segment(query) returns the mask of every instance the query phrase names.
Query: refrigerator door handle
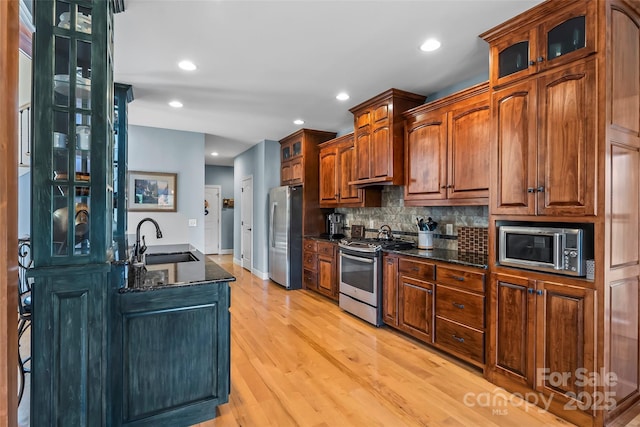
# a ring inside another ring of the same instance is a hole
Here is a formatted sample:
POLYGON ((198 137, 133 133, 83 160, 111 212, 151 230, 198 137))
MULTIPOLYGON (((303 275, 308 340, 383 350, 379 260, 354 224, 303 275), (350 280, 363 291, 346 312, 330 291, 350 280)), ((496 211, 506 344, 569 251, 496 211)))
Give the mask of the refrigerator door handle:
POLYGON ((271 246, 275 248, 274 229, 274 216, 277 203, 278 202, 273 202, 271 206, 271 214, 270 218, 271 218, 270 230, 270 234, 271 246))

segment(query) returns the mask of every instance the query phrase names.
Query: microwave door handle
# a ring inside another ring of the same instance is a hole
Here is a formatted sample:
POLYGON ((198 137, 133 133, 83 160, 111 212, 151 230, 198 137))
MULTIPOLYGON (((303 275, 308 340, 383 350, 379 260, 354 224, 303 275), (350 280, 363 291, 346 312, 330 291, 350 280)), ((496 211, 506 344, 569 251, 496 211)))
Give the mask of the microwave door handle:
POLYGON ((564 238, 563 234, 559 233, 554 233, 554 241, 555 263, 554 268, 557 270, 564 270, 563 256, 564 238))

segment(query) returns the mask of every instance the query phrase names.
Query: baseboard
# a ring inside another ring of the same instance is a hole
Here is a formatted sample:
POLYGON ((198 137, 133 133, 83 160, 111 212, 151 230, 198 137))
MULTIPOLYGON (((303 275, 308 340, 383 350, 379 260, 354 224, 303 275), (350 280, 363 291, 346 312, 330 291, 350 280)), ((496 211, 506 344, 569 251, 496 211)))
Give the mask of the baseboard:
POLYGON ((233 248, 229 249, 220 249, 219 252, 220 255, 233 254, 233 248))
POLYGON ((261 271, 254 268, 251 272, 252 272, 252 274, 263 280, 268 280, 269 278, 269 274, 261 271))

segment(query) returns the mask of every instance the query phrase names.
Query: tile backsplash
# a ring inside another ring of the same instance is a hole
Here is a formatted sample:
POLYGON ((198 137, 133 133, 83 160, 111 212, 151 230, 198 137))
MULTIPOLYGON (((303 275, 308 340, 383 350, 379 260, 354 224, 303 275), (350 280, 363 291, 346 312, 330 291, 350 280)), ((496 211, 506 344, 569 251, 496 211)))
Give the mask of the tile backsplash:
MULTIPOLYGON (((461 228, 471 228, 488 229, 488 206, 453 206, 431 207, 404 207, 403 186, 389 186, 382 189, 382 207, 372 208, 339 208, 335 211, 344 214, 345 222, 348 226, 344 233, 348 235, 350 225, 363 225, 367 231, 365 237, 376 237, 378 229, 385 224, 389 225, 396 236, 417 241, 417 234, 416 217, 422 217, 426 220, 429 216, 438 223, 434 240, 434 247, 443 249, 458 250, 461 228), (446 224, 452 224, 452 234, 447 234, 446 224)), ((469 247, 465 240, 464 250, 469 251, 469 247)))

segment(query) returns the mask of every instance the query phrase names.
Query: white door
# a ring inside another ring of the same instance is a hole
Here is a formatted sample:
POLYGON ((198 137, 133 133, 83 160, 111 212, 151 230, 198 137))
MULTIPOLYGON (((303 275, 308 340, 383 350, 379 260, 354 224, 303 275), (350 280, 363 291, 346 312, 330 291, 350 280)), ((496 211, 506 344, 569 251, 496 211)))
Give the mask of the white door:
POLYGON ((242 267, 251 271, 252 265, 252 245, 253 241, 252 237, 253 209, 253 177, 249 176, 242 180, 241 195, 241 226, 242 232, 241 253, 242 267))
POLYGON ((205 188, 205 243, 205 254, 220 254, 220 235, 221 226, 220 222, 221 210, 220 195, 221 187, 217 185, 206 185, 205 188))

